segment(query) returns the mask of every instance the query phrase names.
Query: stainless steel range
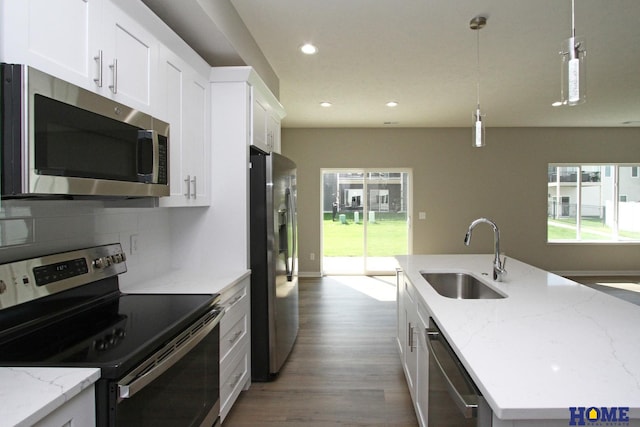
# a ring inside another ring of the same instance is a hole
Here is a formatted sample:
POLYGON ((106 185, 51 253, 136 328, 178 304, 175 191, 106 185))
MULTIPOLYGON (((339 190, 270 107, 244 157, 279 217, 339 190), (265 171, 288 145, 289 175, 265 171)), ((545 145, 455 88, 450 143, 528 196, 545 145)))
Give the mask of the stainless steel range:
POLYGON ((99 427, 128 426, 212 426, 218 424, 219 404, 219 321, 223 314, 217 294, 126 294, 119 291, 118 275, 126 271, 126 256, 119 244, 111 244, 0 265, 0 366, 93 367, 101 369, 101 378, 96 384, 96 422, 99 427))

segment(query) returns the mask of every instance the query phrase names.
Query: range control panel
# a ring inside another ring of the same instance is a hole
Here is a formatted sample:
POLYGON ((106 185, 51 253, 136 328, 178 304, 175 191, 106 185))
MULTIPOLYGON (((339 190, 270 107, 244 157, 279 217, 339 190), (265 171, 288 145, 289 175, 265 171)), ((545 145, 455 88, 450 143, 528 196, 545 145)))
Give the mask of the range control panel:
POLYGON ((9 307, 99 280, 126 272, 126 256, 119 243, 99 246, 49 255, 0 265, 0 310, 9 307))

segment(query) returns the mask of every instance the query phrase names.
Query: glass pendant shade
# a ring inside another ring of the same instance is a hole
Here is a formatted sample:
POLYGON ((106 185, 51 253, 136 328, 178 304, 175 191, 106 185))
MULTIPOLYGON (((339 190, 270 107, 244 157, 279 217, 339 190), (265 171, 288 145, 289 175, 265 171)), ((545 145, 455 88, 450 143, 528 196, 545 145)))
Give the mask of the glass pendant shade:
POLYGON ((584 37, 570 37, 563 42, 560 51, 561 59, 561 97, 560 104, 572 106, 586 102, 586 49, 584 37))
POLYGON ((485 129, 484 122, 482 119, 482 115, 479 108, 473 113, 473 123, 472 147, 485 147, 485 129))

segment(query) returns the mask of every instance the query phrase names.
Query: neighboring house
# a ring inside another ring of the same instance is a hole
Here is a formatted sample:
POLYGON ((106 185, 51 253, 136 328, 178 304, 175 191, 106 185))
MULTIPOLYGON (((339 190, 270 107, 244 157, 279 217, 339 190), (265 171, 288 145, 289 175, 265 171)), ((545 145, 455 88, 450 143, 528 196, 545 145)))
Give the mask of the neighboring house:
MULTIPOLYGON (((366 172, 367 180, 366 185, 368 196, 367 211, 386 212, 406 212, 407 181, 406 174, 399 172, 366 172)), ((358 210, 362 212, 365 201, 364 195, 365 187, 365 173, 336 173, 323 173, 323 186, 324 190, 323 205, 324 212, 332 212, 334 201, 338 204, 338 211, 358 210)))
POLYGON ((593 165, 577 166, 556 166, 550 165, 548 172, 548 217, 553 218, 575 218, 578 214, 582 218, 599 219, 612 228, 617 216, 620 229, 635 231, 640 230, 640 226, 635 219, 640 215, 640 166, 593 165))

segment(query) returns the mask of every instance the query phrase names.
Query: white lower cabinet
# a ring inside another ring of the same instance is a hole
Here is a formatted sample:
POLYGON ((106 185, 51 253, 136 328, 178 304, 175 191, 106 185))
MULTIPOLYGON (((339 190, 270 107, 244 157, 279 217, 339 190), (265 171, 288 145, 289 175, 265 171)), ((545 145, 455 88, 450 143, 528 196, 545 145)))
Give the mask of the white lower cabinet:
POLYGON ((220 417, 223 422, 241 391, 249 389, 251 377, 250 367, 251 363, 250 354, 250 276, 239 283, 222 293, 222 304, 225 308, 225 314, 221 320, 220 327, 220 400, 221 404, 220 417))
POLYGON ((397 304, 398 308, 398 335, 397 339, 400 349, 400 355, 406 379, 418 421, 420 426, 427 426, 428 412, 428 386, 429 355, 426 340, 426 330, 428 323, 429 315, 425 307, 420 302, 417 292, 412 285, 404 276, 401 270, 397 270, 397 283, 399 287, 397 304))
POLYGON ((58 408, 41 420, 33 425, 33 427, 72 427, 76 426, 89 427, 93 427, 96 425, 95 414, 95 396, 94 385, 85 389, 62 406, 58 408))

